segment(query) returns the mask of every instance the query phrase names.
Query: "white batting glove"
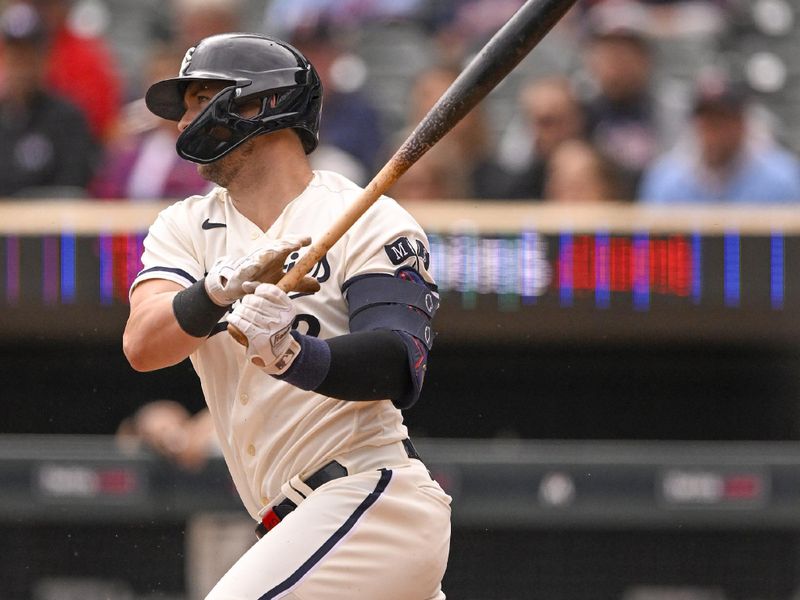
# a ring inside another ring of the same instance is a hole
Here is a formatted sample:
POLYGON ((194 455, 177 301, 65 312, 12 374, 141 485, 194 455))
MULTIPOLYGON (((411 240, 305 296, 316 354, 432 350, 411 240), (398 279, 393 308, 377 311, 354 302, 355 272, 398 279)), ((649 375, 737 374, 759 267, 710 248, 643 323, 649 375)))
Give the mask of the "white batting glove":
POLYGON ((216 261, 205 278, 205 288, 211 300, 219 306, 228 306, 248 293, 243 287, 246 282, 262 282, 276 283, 283 274, 283 266, 289 254, 309 244, 311 239, 294 236, 289 236, 279 240, 270 240, 246 256, 235 259, 223 256, 216 261))
POLYGON ((288 295, 275 285, 266 283, 248 282, 243 286, 248 293, 227 317, 228 322, 244 334, 248 342, 246 354, 249 361, 271 375, 282 374, 287 370, 300 352, 300 345, 290 333, 296 311, 288 295))

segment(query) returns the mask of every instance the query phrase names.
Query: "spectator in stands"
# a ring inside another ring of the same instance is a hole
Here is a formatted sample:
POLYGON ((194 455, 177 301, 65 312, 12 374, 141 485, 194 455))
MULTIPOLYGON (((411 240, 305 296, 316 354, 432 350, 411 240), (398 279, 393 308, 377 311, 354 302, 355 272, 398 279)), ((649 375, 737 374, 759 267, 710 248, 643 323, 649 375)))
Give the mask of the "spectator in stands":
POLYGON ((220 454, 217 440, 210 414, 207 408, 202 409, 193 415, 182 405, 172 400, 163 399, 150 402, 142 406, 132 415, 121 422, 116 433, 116 443, 123 452, 136 452, 146 448, 159 454, 167 459, 188 470, 198 470, 205 465, 209 457, 220 454))
POLYGON ((389 194, 399 201, 412 200, 445 200, 470 198, 469 174, 460 158, 455 145, 451 140, 444 139, 435 145, 413 165, 398 181, 391 189, 389 194))
MULTIPOLYGON (((325 22, 309 27, 300 27, 295 30, 291 41, 314 65, 322 81, 324 94, 320 136, 326 144, 346 153, 358 162, 364 172, 371 173, 376 169, 378 154, 384 143, 381 115, 362 86, 366 78, 366 67, 360 58, 349 51, 344 41, 337 36, 330 23, 325 22)), ((317 161, 315 168, 325 168, 317 161)))
MULTIPOLYGON (((196 165, 179 157, 175 151, 175 146, 179 132, 174 122, 157 118, 145 108, 143 98, 130 103, 121 122, 120 134, 116 140, 107 147, 105 159, 90 186, 90 194, 95 197, 138 200, 143 199, 183 198, 208 191, 210 185, 197 172, 196 165)), ((170 47, 156 49, 150 58, 145 79, 145 90, 151 83, 175 76, 175 64, 180 64, 183 54, 170 47)))
POLYGON ((490 37, 505 24, 522 5, 525 0, 441 0, 437 2, 426 2, 421 14, 433 30, 440 63, 456 68, 461 68, 466 58, 481 48, 490 37))
POLYGON ((497 196, 506 199, 519 199, 540 200, 544 198, 549 161, 561 143, 584 137, 585 131, 585 121, 583 111, 570 83, 566 78, 556 76, 528 82, 520 91, 520 101, 521 109, 529 126, 533 142, 533 154, 529 165, 518 173, 510 175, 506 184, 501 187, 497 196))
MULTIPOLYGON (((646 12, 649 28, 653 35, 662 39, 674 39, 692 37, 700 35, 713 36, 720 33, 726 27, 729 16, 739 10, 749 10, 745 3, 739 3, 741 7, 733 8, 736 3, 731 0, 635 0, 646 12)), ((620 1, 627 2, 631 0, 582 0, 580 6, 585 10, 590 10, 602 4, 611 5, 620 1)))
POLYGON ((289 38, 298 28, 316 26, 322 23, 330 23, 337 27, 353 28, 370 22, 396 20, 416 16, 421 6, 427 4, 422 0, 274 0, 266 5, 264 16, 264 26, 266 30, 280 38, 289 38))
POLYGON ((746 203, 755 202, 771 203, 800 202, 800 163, 795 156, 775 144, 753 136, 749 128, 747 95, 742 87, 715 76, 709 79, 703 78, 698 82, 694 104, 693 125, 694 140, 691 148, 679 147, 659 160, 645 175, 639 198, 648 203, 710 202, 746 203))
POLYGON ((560 202, 576 202, 587 203, 619 200, 621 196, 618 172, 616 166, 585 140, 573 139, 561 143, 554 152, 547 166, 547 180, 544 197, 547 201, 560 202))
POLYGON ((11 3, 0 16, 0 33, 2 37, 2 51, 0 55, 3 83, 0 93, 0 165, 0 196, 23 195, 82 195, 84 186, 88 183, 94 164, 95 148, 86 120, 77 107, 48 91, 45 85, 47 34, 40 16, 31 5, 23 3, 11 3))
POLYGON ((680 119, 678 109, 668 103, 670 95, 657 88, 645 16, 641 12, 642 8, 629 1, 599 4, 588 13, 589 36, 586 44, 585 61, 588 73, 595 90, 585 102, 589 138, 602 152, 617 163, 624 173, 625 197, 633 198, 643 171, 659 153, 673 143, 680 119))
POLYGON ((112 52, 104 39, 89 31, 76 31, 69 18, 74 0, 28 0, 42 15, 49 33, 50 41, 47 57, 47 84, 50 89, 64 96, 80 108, 86 116, 96 140, 104 143, 113 137, 121 105, 122 83, 112 52))
POLYGON ((243 0, 173 0, 175 32, 175 46, 181 48, 189 48, 200 40, 212 35, 234 31, 239 31, 243 29, 243 22, 244 4, 243 0))
MULTIPOLYGON (((422 176, 422 171, 453 179, 449 182, 439 182, 435 185, 444 195, 439 198, 494 198, 504 180, 503 175, 493 159, 493 147, 485 114, 479 104, 463 117, 436 146, 441 146, 417 172, 417 176, 422 176), (441 168, 449 168, 449 174, 439 172, 441 168)), ((411 87, 407 127, 395 141, 391 151, 395 151, 413 129, 425 116, 455 80, 460 72, 449 67, 433 66, 418 74, 411 87)))

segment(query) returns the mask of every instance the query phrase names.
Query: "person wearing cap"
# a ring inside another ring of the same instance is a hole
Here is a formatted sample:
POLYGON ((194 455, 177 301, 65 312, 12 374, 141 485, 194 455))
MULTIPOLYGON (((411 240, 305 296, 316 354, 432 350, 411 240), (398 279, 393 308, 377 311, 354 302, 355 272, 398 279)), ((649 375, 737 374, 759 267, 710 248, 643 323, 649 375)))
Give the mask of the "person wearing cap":
POLYGON ((773 142, 764 142, 753 135, 748 117, 748 100, 745 90, 733 83, 717 78, 698 82, 692 109, 692 141, 689 149, 680 146, 657 161, 644 177, 639 196, 641 201, 652 203, 709 202, 744 203, 773 203, 800 202, 800 161, 793 155, 773 142))
POLYGON ((103 37, 89 27, 78 29, 72 16, 77 0, 27 0, 40 14, 49 39, 46 60, 46 79, 47 87, 67 99, 81 109, 86 118, 96 142, 105 145, 115 137, 122 100, 123 82, 111 47, 103 37))
POLYGON ((587 32, 584 60, 592 90, 584 100, 584 105, 589 139, 601 152, 616 164, 623 176, 623 196, 628 199, 633 198, 642 173, 658 155, 672 144, 677 123, 681 115, 681 107, 673 99, 670 82, 657 77, 654 65, 654 49, 651 42, 650 23, 644 9, 636 3, 614 2, 595 6, 586 14, 587 32))
POLYGON ((2 48, 0 55, 0 72, 3 76, 0 92, 0 156, 0 196, 26 195, 30 196, 81 195, 91 176, 96 150, 88 124, 79 109, 66 100, 50 92, 45 86, 46 52, 47 35, 39 14, 31 5, 24 3, 12 3, 0 15, 0 41, 2 48))

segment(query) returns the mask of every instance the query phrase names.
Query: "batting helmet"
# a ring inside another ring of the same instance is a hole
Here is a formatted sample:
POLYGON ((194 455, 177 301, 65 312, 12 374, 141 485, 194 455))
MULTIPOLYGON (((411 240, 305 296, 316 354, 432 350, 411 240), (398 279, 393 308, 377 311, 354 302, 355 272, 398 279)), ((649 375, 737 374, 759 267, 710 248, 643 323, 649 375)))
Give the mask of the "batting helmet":
POLYGON ((187 51, 177 77, 155 83, 147 91, 145 101, 151 112, 165 119, 179 121, 185 112, 184 92, 191 81, 218 81, 227 84, 208 104, 180 135, 176 145, 179 156, 197 163, 208 163, 217 160, 253 136, 291 127, 299 134, 306 153, 311 153, 317 147, 320 115, 322 104, 322 87, 320 79, 314 68, 300 52, 285 42, 258 34, 231 33, 207 37, 187 51), (237 113, 238 107, 255 99, 261 99, 261 110, 255 117, 247 118, 237 113))

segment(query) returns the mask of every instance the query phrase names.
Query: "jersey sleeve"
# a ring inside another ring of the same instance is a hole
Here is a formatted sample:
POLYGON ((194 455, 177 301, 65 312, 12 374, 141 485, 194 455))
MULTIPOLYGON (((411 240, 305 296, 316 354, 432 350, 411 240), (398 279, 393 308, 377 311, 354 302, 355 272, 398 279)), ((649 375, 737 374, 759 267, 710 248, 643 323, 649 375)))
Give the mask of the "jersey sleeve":
POLYGON ((346 256, 345 287, 354 280, 363 276, 377 274, 387 274, 394 275, 404 269, 412 269, 418 272, 428 286, 435 290, 435 283, 430 272, 430 256, 428 239, 422 228, 410 214, 392 199, 382 197, 351 227, 347 240, 346 256))
POLYGON ((179 203, 169 207, 160 213, 150 228, 144 242, 144 251, 142 257, 143 268, 132 282, 131 293, 138 284, 151 279, 160 279, 172 281, 187 288, 205 275, 205 270, 190 236, 187 232, 191 229, 183 224, 186 220, 179 203))

